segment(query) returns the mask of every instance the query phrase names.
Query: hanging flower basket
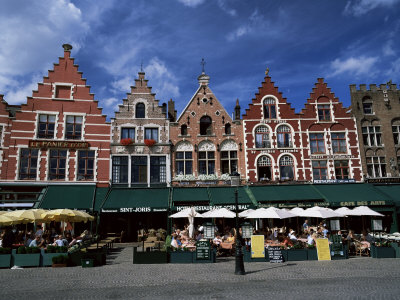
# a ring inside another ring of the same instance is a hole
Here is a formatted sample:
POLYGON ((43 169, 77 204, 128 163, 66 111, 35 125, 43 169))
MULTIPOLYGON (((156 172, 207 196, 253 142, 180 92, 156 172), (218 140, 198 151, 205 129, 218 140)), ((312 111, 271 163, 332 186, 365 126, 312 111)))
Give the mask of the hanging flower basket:
POLYGON ((144 141, 145 145, 147 145, 149 147, 153 146, 156 142, 155 140, 151 139, 145 139, 144 141))
POLYGON ((120 143, 122 144, 120 145, 127 146, 133 143, 132 139, 128 138, 123 138, 125 139, 121 139, 120 143))

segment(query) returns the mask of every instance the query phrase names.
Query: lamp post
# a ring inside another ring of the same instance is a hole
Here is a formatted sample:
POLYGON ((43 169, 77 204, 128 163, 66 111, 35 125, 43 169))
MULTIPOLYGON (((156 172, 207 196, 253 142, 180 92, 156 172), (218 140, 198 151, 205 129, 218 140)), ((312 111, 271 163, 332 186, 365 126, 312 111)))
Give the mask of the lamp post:
POLYGON ((244 263, 243 258, 242 248, 241 237, 239 233, 239 218, 238 197, 238 187, 240 184, 240 174, 237 172, 233 172, 231 175, 231 186, 235 186, 235 193, 234 191, 235 199, 235 209, 236 213, 235 222, 235 240, 236 244, 235 251, 235 275, 245 275, 244 263))

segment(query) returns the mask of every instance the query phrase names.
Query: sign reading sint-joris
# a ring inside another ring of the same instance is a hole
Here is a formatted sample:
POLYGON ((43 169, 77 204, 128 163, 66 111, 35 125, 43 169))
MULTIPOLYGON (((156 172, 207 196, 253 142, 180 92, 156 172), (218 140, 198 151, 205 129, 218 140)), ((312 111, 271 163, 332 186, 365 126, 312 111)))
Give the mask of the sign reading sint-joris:
POLYGON ((29 147, 32 148, 41 148, 45 149, 50 148, 59 148, 78 149, 82 149, 89 148, 89 144, 88 142, 76 141, 48 141, 34 140, 30 140, 29 143, 29 147))

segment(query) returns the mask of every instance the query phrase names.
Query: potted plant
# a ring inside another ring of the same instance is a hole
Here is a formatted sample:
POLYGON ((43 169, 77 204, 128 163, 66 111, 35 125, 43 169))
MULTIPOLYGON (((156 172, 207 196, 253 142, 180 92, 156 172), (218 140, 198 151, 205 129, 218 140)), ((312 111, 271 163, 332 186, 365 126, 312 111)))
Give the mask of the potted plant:
POLYGON ((383 241, 385 242, 376 242, 375 244, 371 244, 371 256, 374 258, 395 258, 396 256, 395 248, 391 247, 391 243, 387 241, 383 241))
POLYGON ((58 267, 67 267, 68 261, 68 255, 59 255, 52 257, 52 266, 53 268, 58 267))
POLYGON ((293 247, 288 248, 287 255, 287 260, 290 261, 301 261, 308 260, 307 249, 305 249, 302 243, 297 243, 292 246, 293 247))
POLYGON ((316 247, 313 243, 312 245, 308 244, 307 245, 307 254, 308 260, 318 260, 318 256, 316 247))
POLYGON ((126 146, 128 146, 132 144, 133 142, 131 138, 123 138, 125 139, 121 139, 121 142, 120 140, 121 145, 126 146))
POLYGON ((133 264, 154 264, 167 263, 168 261, 168 252, 164 249, 159 250, 155 251, 147 251, 143 252, 137 251, 137 247, 133 247, 133 264))
POLYGON ((146 146, 151 147, 157 142, 153 139, 145 139, 144 142, 146 146))
POLYGON ((12 255, 14 259, 14 265, 19 266, 25 267, 38 266, 40 265, 41 249, 38 247, 26 247, 22 246, 17 249, 13 249, 12 251, 12 255))
POLYGON ((46 249, 42 249, 41 253, 42 255, 42 262, 41 266, 51 266, 53 263, 52 258, 58 256, 61 254, 62 254, 66 255, 68 251, 68 248, 64 246, 53 246, 49 245, 46 249))
POLYGON ((0 248, 0 268, 9 268, 11 265, 11 248, 0 248))
POLYGON ((172 249, 169 253, 169 262, 172 263, 193 263, 193 257, 195 252, 191 251, 190 251, 185 247, 181 248, 172 248, 172 249))

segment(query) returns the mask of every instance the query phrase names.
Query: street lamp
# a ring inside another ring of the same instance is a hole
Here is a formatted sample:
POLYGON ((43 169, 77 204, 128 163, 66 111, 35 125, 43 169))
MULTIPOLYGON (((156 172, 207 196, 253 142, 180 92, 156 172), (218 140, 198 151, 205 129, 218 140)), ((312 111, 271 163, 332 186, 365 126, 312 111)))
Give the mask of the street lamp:
POLYGON ((235 239, 236 243, 235 256, 235 275, 245 275, 245 271, 244 266, 242 248, 241 237, 239 233, 239 218, 238 197, 238 187, 240 184, 240 174, 237 172, 233 172, 231 175, 231 186, 236 186, 234 194, 235 196, 235 208, 236 212, 235 223, 235 239))
POLYGON ((211 223, 204 223, 203 226, 204 233, 203 238, 208 239, 214 239, 215 235, 215 228, 213 224, 211 223))

